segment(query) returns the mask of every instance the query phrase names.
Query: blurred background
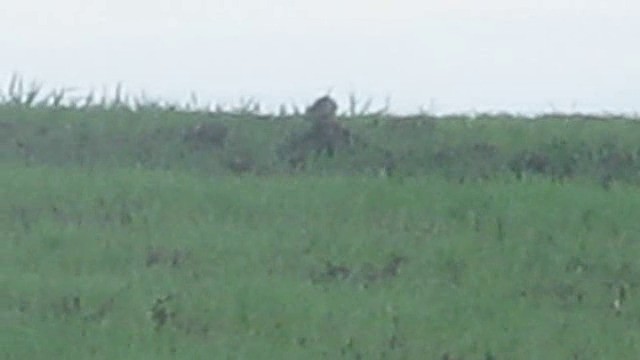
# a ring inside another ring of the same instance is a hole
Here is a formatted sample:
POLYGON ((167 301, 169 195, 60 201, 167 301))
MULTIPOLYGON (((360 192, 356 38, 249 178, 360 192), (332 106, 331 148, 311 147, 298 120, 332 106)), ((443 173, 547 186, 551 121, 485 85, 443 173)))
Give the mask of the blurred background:
POLYGON ((510 0, 427 0, 328 0, 324 1, 258 0, 211 1, 197 0, 56 0, 4 1, 0 15, 0 77, 3 89, 14 72, 50 87, 73 87, 77 93, 112 91, 119 82, 127 93, 185 102, 193 91, 202 103, 234 103, 249 98, 262 102, 264 110, 273 111, 282 103, 304 105, 329 91, 344 108, 351 93, 361 100, 372 99, 374 110, 389 101, 393 113, 415 113, 421 110, 436 113, 502 111, 529 114, 553 111, 635 113, 640 109, 640 2, 620 0, 510 0))

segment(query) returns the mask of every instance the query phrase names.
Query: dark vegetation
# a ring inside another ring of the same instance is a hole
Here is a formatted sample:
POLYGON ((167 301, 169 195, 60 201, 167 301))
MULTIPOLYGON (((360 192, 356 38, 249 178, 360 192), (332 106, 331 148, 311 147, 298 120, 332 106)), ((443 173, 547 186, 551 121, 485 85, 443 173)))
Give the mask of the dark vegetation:
POLYGON ((638 184, 640 166, 640 121, 633 118, 611 118, 575 115, 547 115, 531 118, 515 118, 499 115, 457 116, 416 116, 366 115, 354 118, 329 114, 319 118, 306 114, 277 117, 245 113, 240 118, 232 112, 183 112, 168 110, 136 110, 128 108, 56 108, 6 104, 0 107, 0 158, 19 160, 26 164, 97 166, 134 166, 152 169, 186 170, 211 175, 250 173, 264 176, 296 173, 320 174, 381 175, 399 177, 439 174, 457 181, 485 180, 508 175, 521 179, 532 175, 546 177, 560 182, 578 178, 594 179, 606 186, 614 181, 638 184))

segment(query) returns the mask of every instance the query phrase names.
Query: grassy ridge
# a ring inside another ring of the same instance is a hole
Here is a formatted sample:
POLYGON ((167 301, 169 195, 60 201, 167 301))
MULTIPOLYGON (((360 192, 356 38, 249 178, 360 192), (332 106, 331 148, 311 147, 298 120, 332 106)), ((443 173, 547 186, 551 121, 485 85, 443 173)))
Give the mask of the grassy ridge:
POLYGON ((606 191, 596 184, 578 181, 562 185, 541 178, 517 182, 512 178, 472 184, 451 183, 439 176, 394 181, 364 177, 208 178, 171 171, 123 169, 108 170, 3 164, 0 170, 2 249, 2 322, 3 356, 8 359, 93 358, 319 358, 411 359, 444 357, 529 359, 534 358, 634 358, 640 351, 640 308, 634 298, 640 276, 637 214, 640 195, 631 187, 618 185, 606 191))
MULTIPOLYGON (((588 178, 607 185, 613 181, 640 184, 640 121, 629 119, 607 121, 603 118, 588 118, 577 116, 550 116, 528 119, 486 115, 474 118, 464 116, 436 118, 424 117, 371 116, 341 119, 363 144, 339 151, 335 158, 309 158, 302 172, 310 175, 327 174, 377 175, 384 167, 391 174, 403 177, 438 174, 457 181, 498 178, 505 175, 521 177, 540 175, 562 181, 577 178, 588 178)), ((191 113, 163 110, 134 111, 129 109, 69 109, 29 108, 0 105, 0 159, 36 164, 63 166, 112 167, 136 167, 194 172, 211 175, 229 175, 242 172, 264 175, 281 175, 292 173, 290 165, 277 156, 277 152, 290 134, 306 130, 310 126, 297 116, 277 117, 197 112, 191 113), (201 124, 219 124, 229 129, 223 146, 188 141, 185 135, 201 124)))
POLYGON ((310 157, 303 168, 295 170, 277 154, 280 145, 292 134, 309 127, 299 115, 261 116, 251 112, 184 112, 149 105, 137 110, 123 105, 72 107, 40 105, 15 85, 0 109, 0 286, 1 342, 0 355, 9 359, 165 358, 328 359, 542 359, 633 359, 640 353, 640 304, 636 301, 640 275, 640 192, 640 122, 632 118, 608 119, 578 116, 544 116, 532 120, 507 116, 394 117, 381 114, 340 119, 360 141, 359 146, 338 151, 335 157, 310 157), (193 131, 213 122, 229 130, 223 144, 194 140, 193 131))

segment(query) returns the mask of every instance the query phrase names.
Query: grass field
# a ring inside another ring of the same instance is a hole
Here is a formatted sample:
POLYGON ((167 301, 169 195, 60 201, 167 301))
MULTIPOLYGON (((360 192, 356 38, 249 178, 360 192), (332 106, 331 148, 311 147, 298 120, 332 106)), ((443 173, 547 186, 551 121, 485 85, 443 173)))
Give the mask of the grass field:
POLYGON ((586 119, 551 117, 532 120, 494 116, 439 119, 424 117, 395 119, 377 116, 344 119, 347 127, 371 144, 368 148, 340 152, 333 158, 321 156, 295 171, 275 155, 278 144, 293 131, 306 127, 295 115, 279 118, 157 110, 55 108, 5 104, 0 107, 0 218, 2 269, 0 273, 1 357, 8 359, 302 359, 637 359, 640 352, 640 199, 638 172, 640 168, 640 123, 634 119, 586 119), (222 146, 196 146, 185 135, 195 124, 214 121, 229 127, 229 135, 222 146), (394 154, 392 171, 384 168, 387 154, 394 154))

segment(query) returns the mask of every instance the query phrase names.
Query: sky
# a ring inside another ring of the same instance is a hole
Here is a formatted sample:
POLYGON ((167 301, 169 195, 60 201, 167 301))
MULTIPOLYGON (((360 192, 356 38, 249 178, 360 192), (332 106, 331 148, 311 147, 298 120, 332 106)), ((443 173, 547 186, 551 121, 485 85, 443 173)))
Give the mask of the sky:
POLYGON ((73 87, 79 95, 92 91, 112 90, 120 82, 132 96, 144 92, 150 97, 185 102, 193 91, 201 103, 233 104, 250 97, 261 102, 267 111, 284 103, 302 106, 327 93, 335 96, 343 110, 351 93, 363 102, 372 98, 374 111, 388 100, 394 113, 414 113, 421 110, 439 113, 501 111, 524 113, 559 111, 640 113, 640 0, 341 0, 309 1, 297 0, 217 0, 4 0, 0 17, 0 87, 5 89, 13 72, 21 74, 27 81, 35 80, 50 88, 73 87))

